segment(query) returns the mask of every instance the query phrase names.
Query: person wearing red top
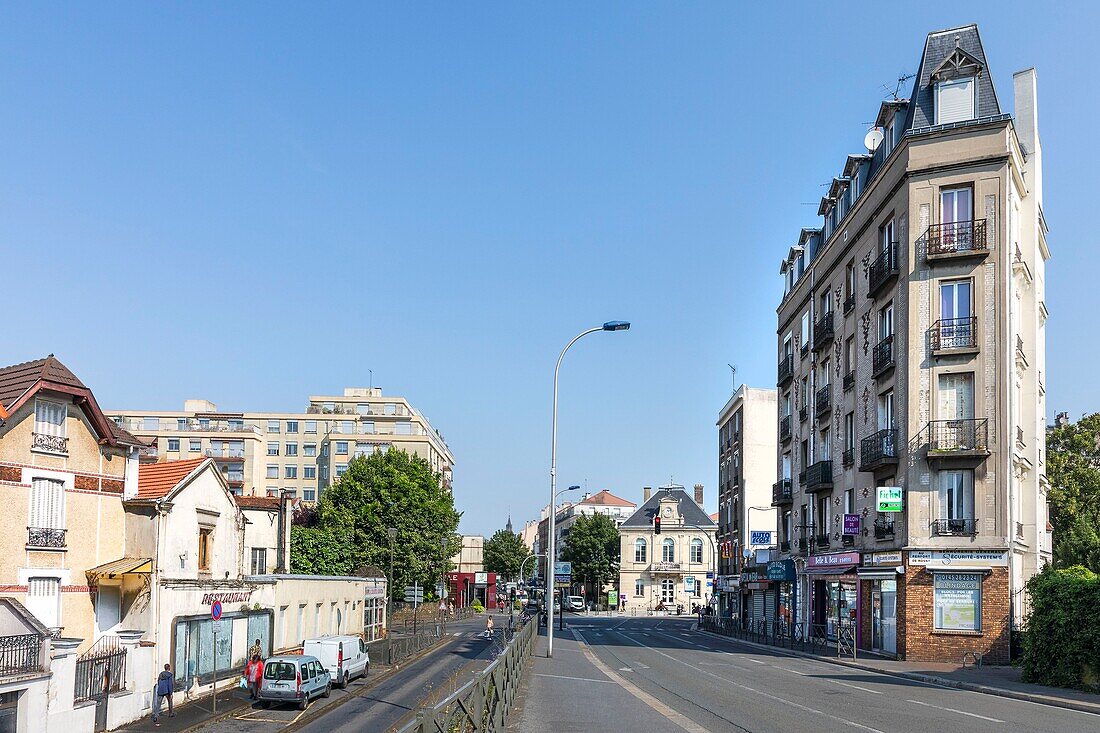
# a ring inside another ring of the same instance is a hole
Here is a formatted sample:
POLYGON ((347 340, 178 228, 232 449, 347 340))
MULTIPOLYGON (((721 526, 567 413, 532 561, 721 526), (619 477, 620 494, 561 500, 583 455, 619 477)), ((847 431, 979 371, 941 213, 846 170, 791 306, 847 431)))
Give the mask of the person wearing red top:
POLYGON ((258 654, 253 656, 246 666, 245 675, 248 686, 250 699, 254 699, 258 698, 260 685, 262 679, 264 663, 258 654))

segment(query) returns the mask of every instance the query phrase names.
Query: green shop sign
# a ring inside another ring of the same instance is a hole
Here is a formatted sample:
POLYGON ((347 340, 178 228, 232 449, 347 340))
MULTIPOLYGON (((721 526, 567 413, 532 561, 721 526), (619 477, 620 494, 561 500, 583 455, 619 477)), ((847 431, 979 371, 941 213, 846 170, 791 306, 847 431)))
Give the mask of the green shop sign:
POLYGON ((885 513, 892 512, 903 512, 903 489, 900 487, 877 487, 877 511, 885 513))

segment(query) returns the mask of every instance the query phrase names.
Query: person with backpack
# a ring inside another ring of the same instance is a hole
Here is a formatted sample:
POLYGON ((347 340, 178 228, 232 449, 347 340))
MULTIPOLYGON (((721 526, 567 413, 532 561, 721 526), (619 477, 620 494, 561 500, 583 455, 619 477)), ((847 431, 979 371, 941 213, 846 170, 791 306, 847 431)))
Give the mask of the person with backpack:
POLYGON ((174 681, 174 676, 171 671, 170 664, 165 664, 162 672, 160 672, 156 680, 154 691, 154 699, 152 720, 155 726, 161 726, 159 721, 162 702, 167 699, 168 717, 174 717, 173 703, 174 681))

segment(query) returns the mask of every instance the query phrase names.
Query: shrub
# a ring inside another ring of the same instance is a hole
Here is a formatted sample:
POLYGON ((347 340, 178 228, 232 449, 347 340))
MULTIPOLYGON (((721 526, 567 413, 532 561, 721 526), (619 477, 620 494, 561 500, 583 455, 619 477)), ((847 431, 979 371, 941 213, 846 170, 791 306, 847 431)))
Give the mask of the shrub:
POLYGON ((484 608, 480 601, 475 599, 471 605, 475 613, 483 613, 485 609, 484 608))
POLYGON ((1027 682, 1100 691, 1100 577, 1080 565, 1062 570, 1054 570, 1048 567, 1028 581, 1027 590, 1030 600, 1030 608, 1027 615, 1023 649, 1023 679, 1027 682))

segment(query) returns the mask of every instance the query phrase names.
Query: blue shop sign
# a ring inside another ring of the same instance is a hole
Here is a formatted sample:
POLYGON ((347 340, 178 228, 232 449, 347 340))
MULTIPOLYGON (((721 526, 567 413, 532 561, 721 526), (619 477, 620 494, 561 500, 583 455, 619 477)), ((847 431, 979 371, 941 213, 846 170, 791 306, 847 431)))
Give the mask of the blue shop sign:
POLYGON ((796 576, 794 562, 790 559, 770 561, 767 566, 767 576, 769 580, 780 581, 794 581, 796 576))

